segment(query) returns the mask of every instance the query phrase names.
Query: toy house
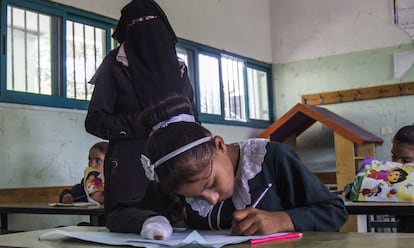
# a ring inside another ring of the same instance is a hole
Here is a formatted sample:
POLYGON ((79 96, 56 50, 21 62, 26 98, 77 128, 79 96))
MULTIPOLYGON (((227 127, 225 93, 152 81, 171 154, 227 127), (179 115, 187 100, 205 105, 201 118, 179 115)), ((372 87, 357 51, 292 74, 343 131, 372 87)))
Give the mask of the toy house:
MULTIPOLYGON (((360 164, 365 157, 375 157, 375 149, 376 145, 382 145, 383 140, 375 135, 327 109, 321 107, 298 103, 284 115, 273 123, 268 128, 258 135, 258 137, 267 138, 271 140, 289 144, 293 147, 296 147, 296 138, 316 122, 320 122, 323 125, 333 130, 334 134, 335 158, 336 171, 331 173, 315 173, 320 179, 324 183, 328 185, 336 185, 337 190, 343 190, 345 185, 352 183, 360 164)), ((357 224, 353 221, 345 230, 355 230, 357 224)))

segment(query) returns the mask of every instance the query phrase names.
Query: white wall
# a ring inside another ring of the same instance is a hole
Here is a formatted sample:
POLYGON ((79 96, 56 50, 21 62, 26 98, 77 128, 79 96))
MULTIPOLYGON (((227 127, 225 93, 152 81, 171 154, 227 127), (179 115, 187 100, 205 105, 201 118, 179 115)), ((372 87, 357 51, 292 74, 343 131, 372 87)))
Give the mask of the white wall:
POLYGON ((272 49, 270 31, 269 0, 197 0, 157 0, 166 13, 178 37, 184 38, 220 49, 246 56, 261 61, 270 63, 272 60, 272 49))
MULTIPOLYGON (((42 186, 73 185, 80 182, 83 175, 83 169, 87 166, 89 147, 100 140, 85 132, 83 127, 85 111, 67 110, 0 103, 0 157, 1 161, 0 188, 8 188, 42 186)), ((82 221, 88 221, 87 217, 57 216, 9 215, 9 229, 14 230, 31 230, 41 227, 47 228, 56 226, 76 224, 82 221)))
POLYGON ((123 6, 130 2, 130 0, 53 0, 53 2, 62 4, 68 6, 74 7, 83 10, 88 11, 105 16, 115 19, 119 19, 121 14, 120 12, 123 6))
POLYGON ((86 133, 84 129, 84 121, 85 111, 72 110, 26 106, 21 105, 0 103, 0 143, 2 148, 0 152, 2 172, 0 175, 1 179, 1 188, 29 187, 37 185, 42 186, 71 185, 75 183, 79 183, 83 175, 83 169, 88 165, 88 151, 91 146, 100 139, 86 133))
POLYGON ((271 42, 273 51, 272 58, 273 63, 283 63, 347 53, 391 46, 408 43, 410 42, 408 35, 401 29, 393 25, 392 6, 392 0, 366 0, 362 1, 358 0, 314 0, 310 1, 306 0, 270 0, 271 24, 271 42))
MULTIPOLYGON (((414 69, 409 70, 402 78, 393 79, 393 53, 414 49, 414 45, 406 32, 393 24, 392 1, 388 0, 314 0, 310 1, 306 0, 270 0, 272 53, 274 84, 274 106, 276 118, 280 117, 301 100, 302 95, 317 93, 407 82, 414 81, 414 69)), ((330 110, 344 117, 378 136, 384 140, 384 144, 376 148, 378 159, 390 159, 391 138, 400 127, 414 123, 412 106, 414 106, 414 96, 405 96, 389 98, 325 105, 320 106, 330 110), (391 127, 393 134, 384 134, 379 131, 383 127, 391 127)), ((300 136, 298 144, 302 158, 310 164, 329 165, 331 170, 335 163, 333 153, 333 142, 327 140, 332 138, 332 131, 317 125, 300 136), (317 158, 308 154, 317 154, 317 158)))

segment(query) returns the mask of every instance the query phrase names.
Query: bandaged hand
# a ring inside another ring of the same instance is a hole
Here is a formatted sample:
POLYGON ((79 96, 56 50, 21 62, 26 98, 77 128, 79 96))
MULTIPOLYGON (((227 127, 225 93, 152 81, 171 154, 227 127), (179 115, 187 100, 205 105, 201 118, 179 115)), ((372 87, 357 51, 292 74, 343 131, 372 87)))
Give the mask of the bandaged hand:
POLYGON ((166 239, 171 236, 173 230, 171 225, 167 218, 163 216, 154 216, 145 220, 142 227, 140 235, 146 238, 150 239, 161 240, 166 239))

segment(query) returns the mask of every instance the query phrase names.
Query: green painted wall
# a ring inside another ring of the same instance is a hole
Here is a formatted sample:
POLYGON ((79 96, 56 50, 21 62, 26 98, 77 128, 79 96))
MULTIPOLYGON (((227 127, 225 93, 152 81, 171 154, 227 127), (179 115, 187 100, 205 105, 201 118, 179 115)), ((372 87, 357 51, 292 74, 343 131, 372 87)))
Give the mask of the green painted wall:
MULTIPOLYGON (((394 79, 394 69, 393 54, 414 49, 414 44, 405 44, 397 46, 364 51, 300 61, 284 64, 277 64, 273 66, 274 93, 275 97, 274 104, 277 118, 280 117, 301 100, 301 95, 383 85, 414 81, 414 69, 412 68, 399 79, 394 79)), ((378 159, 390 159, 391 137, 401 126, 414 123, 414 96, 407 96, 325 105, 321 106, 335 112, 385 140, 384 144, 376 149, 378 159), (392 134, 381 134, 381 127, 392 127, 392 134)), ((334 165, 333 146, 333 135, 331 130, 319 124, 315 124, 299 137, 298 142, 299 153, 303 156, 304 161, 317 167, 323 165, 330 168, 334 165), (315 149, 312 153, 320 156, 307 156, 309 149, 315 149)))

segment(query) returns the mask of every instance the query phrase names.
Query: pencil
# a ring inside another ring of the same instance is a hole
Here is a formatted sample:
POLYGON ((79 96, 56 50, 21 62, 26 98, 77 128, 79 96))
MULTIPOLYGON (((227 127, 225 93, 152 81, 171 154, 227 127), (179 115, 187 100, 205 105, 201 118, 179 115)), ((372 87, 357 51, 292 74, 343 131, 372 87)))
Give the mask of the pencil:
POLYGON ((254 203, 252 206, 253 208, 257 208, 256 207, 260 202, 263 198, 269 189, 271 188, 272 184, 273 183, 269 183, 267 188, 265 188, 265 189, 259 197, 254 203))
POLYGON ((285 239, 298 238, 302 237, 302 233, 298 232, 294 232, 290 233, 282 233, 278 235, 264 237, 250 240, 251 245, 252 244, 256 244, 260 243, 269 242, 271 241, 285 239))

